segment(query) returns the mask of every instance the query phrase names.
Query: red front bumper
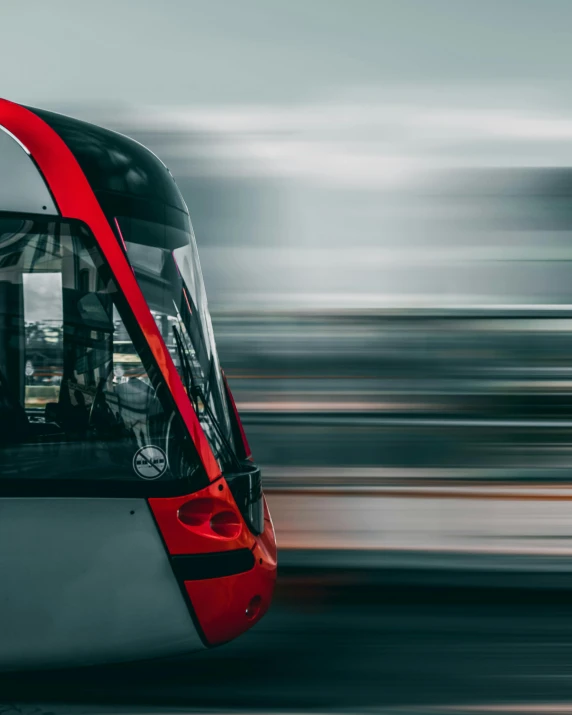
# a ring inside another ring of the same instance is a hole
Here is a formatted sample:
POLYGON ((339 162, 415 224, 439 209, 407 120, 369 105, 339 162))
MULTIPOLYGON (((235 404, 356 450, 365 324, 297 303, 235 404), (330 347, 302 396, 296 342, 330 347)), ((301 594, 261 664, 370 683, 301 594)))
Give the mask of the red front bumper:
POLYGON ((259 621, 269 608, 276 580, 277 554, 274 530, 266 502, 264 506, 264 532, 258 536, 251 533, 238 510, 226 481, 222 478, 195 494, 181 497, 148 499, 150 506, 169 553, 173 560, 189 557, 191 563, 179 577, 189 600, 207 645, 217 645, 237 637, 259 621), (247 570, 213 577, 203 577, 209 570, 204 568, 204 562, 219 560, 221 555, 231 556, 245 554, 249 558, 247 570), (236 528, 218 530, 215 522, 224 520, 225 515, 233 515, 236 528), (193 556, 200 558, 202 566, 193 574, 193 556), (180 512, 187 515, 183 523, 180 512))

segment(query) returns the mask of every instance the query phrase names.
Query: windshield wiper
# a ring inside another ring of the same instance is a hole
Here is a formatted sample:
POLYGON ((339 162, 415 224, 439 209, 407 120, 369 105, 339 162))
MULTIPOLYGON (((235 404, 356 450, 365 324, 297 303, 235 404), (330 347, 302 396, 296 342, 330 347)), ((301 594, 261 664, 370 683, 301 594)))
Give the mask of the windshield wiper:
MULTIPOLYGON (((184 387, 187 391, 195 409, 196 414, 199 419, 198 399, 199 397, 207 414, 225 449, 227 454, 234 466, 238 471, 242 471, 242 465, 231 444, 221 428, 217 419, 209 404, 201 387, 195 382, 187 353, 184 346, 183 341, 178 328, 173 325, 173 331, 177 348, 177 352, 182 366, 184 387)), ((209 374, 212 369, 212 359, 210 366, 209 374)))
POLYGON ((197 412, 198 412, 198 406, 194 400, 195 397, 193 389, 193 378, 190 363, 186 352, 183 343, 181 336, 177 327, 173 325, 173 333, 175 337, 177 352, 181 365, 183 381, 184 386, 197 412))

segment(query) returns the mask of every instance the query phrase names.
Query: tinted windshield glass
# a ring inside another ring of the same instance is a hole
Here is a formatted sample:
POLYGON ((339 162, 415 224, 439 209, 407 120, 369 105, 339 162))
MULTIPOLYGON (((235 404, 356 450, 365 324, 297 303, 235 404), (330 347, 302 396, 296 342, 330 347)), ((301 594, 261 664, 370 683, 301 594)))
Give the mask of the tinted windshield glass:
POLYGON ((194 405, 202 426, 223 471, 233 465, 235 461, 232 432, 225 391, 216 349, 194 234, 187 216, 185 229, 128 217, 116 218, 118 228, 126 244, 128 256, 145 297, 194 405))
POLYGON ((158 370, 149 361, 149 354, 126 304, 114 284, 89 231, 80 224, 0 215, 0 478, 107 480, 156 483, 177 479, 203 479, 198 459, 173 407, 158 370))

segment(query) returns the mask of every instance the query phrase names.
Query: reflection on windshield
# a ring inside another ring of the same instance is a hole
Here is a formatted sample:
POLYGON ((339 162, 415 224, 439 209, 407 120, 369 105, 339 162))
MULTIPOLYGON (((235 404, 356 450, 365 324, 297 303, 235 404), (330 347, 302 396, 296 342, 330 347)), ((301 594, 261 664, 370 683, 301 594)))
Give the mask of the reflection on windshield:
POLYGON ((118 296, 114 283, 99 270, 102 262, 94 240, 85 227, 71 223, 0 217, 0 478, 66 479, 140 481, 191 477, 199 468, 198 460, 183 436, 184 432, 160 382, 153 386, 115 301, 118 296))
POLYGON ((194 406, 204 431, 223 471, 236 462, 229 414, 198 255, 195 239, 189 222, 186 230, 126 217, 117 217, 126 244, 128 255, 143 293, 194 406))

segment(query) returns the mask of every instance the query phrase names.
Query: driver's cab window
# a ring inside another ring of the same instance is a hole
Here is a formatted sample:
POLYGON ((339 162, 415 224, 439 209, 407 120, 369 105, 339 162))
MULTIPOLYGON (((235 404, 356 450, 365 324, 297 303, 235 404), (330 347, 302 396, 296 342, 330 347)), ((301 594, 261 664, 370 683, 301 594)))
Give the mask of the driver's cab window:
POLYGON ((92 239, 83 227, 63 222, 0 216, 0 477, 137 479, 142 477, 134 471, 134 456, 144 445, 153 445, 163 450, 167 457, 156 477, 181 476, 172 472, 181 467, 180 454, 174 459, 169 453, 173 415, 166 414, 114 302, 116 292, 112 283, 105 284, 93 260, 99 255, 92 239))

